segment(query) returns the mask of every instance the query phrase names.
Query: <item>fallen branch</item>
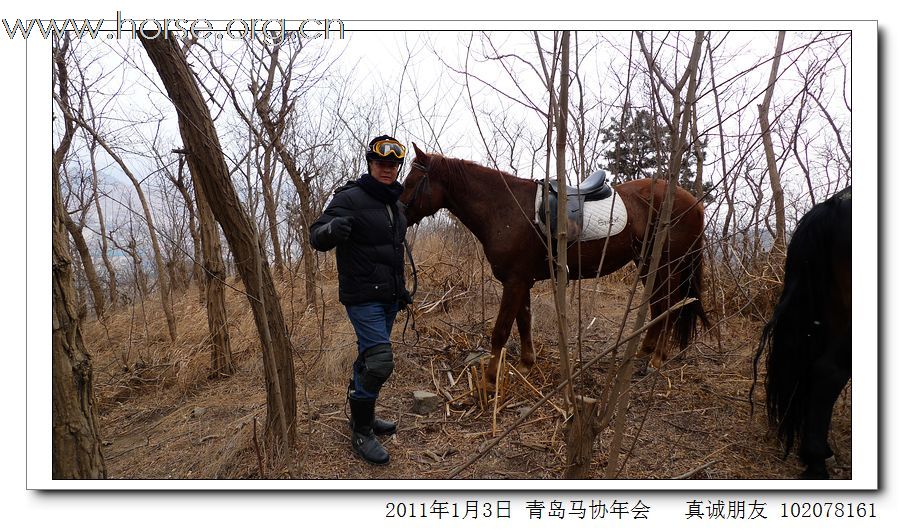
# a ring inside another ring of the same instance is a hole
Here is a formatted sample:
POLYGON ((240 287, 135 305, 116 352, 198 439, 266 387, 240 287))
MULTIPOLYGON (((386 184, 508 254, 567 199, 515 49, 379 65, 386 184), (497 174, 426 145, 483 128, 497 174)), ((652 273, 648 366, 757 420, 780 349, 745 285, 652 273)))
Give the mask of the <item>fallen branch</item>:
POLYGON ((720 460, 712 460, 714 461, 709 461, 696 468, 677 476, 671 478, 671 480, 680 480, 687 479, 702 471, 716 463, 720 460))
MULTIPOLYGON (((477 461, 502 440, 517 428, 533 413, 560 391, 566 387, 569 380, 565 380, 531 407, 529 411, 520 417, 499 436, 491 440, 466 462, 452 471, 448 478, 454 478, 477 461)), ((572 377, 576 378, 604 357, 622 345, 630 341, 680 308, 697 301, 697 298, 686 298, 651 320, 646 324, 633 332, 625 336, 618 342, 597 355, 582 365, 573 373, 572 377)))
MULTIPOLYGON (((525 376, 518 371, 515 367, 508 363, 512 369, 526 384, 533 391, 542 398, 543 396, 542 392, 529 382, 525 376)), ((569 417, 565 410, 562 409, 553 403, 551 401, 549 404, 560 413, 561 413, 563 418, 569 417)))

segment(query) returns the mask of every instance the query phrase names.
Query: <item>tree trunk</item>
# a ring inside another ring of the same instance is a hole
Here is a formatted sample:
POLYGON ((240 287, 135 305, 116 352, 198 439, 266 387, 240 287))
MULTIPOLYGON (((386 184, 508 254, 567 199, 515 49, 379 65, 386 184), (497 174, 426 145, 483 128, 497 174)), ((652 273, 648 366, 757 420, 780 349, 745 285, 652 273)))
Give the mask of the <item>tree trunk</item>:
POLYGON ((779 31, 769 79, 763 102, 758 106, 759 120, 764 148, 767 160, 768 171, 773 195, 773 201, 775 212, 775 238, 774 249, 783 249, 785 245, 785 210, 784 195, 778 170, 775 153, 770 131, 770 124, 768 114, 783 48, 783 43, 785 35, 785 31, 779 31))
POLYGON ((260 173, 261 177, 265 211, 268 223, 269 233, 272 250, 274 258, 274 267, 277 277, 282 277, 285 268, 279 236, 278 224, 276 214, 277 206, 272 187, 272 179, 276 164, 273 163, 272 156, 272 148, 266 148, 264 155, 264 162, 263 167, 260 173))
MULTIPOLYGON (((733 243, 735 236, 732 234, 729 241, 730 230, 734 216, 734 196, 731 190, 732 179, 729 177, 729 173, 726 162, 727 158, 725 150, 726 141, 725 139, 724 124, 719 97, 719 87, 713 86, 712 90, 714 101, 719 133, 720 161, 722 168, 723 195, 724 195, 727 208, 722 228, 722 235, 723 255, 728 256, 728 245, 733 243)), ((707 42, 707 51, 709 59, 710 69, 710 77, 715 80, 714 63, 711 45, 709 39, 707 42)))
POLYGON ((198 217, 200 217, 200 212, 196 215, 192 200, 184 179, 184 158, 180 156, 179 161, 178 172, 176 178, 170 178, 171 182, 176 186, 184 201, 189 214, 189 230, 193 245, 193 275, 197 284, 199 295, 199 303, 204 306, 206 302, 206 292, 207 276, 203 273, 201 264, 203 258, 202 245, 198 217))
MULTIPOLYGON (((90 356, 83 343, 78 319, 73 301, 72 270, 63 217, 64 212, 60 190, 60 168, 74 136, 74 124, 67 118, 64 135, 52 158, 52 208, 53 212, 52 259, 52 291, 52 479, 75 479, 106 478, 106 470, 94 414, 93 379, 90 356)), ((68 47, 68 38, 64 38, 62 45, 54 48, 54 58, 57 68, 57 81, 62 99, 67 102, 68 81, 65 64, 65 54, 68 47)))
MULTIPOLYGON (((566 392, 569 401, 573 404, 574 392, 571 382, 571 370, 568 350, 566 293, 567 277, 567 217, 566 193, 559 193, 557 198, 558 202, 556 245, 556 285, 555 296, 561 377, 568 382, 566 392)), ((568 106, 569 52, 570 32, 566 31, 562 34, 561 45, 560 86, 556 116, 556 173, 560 185, 567 184, 565 157, 566 153, 568 106)), ((551 98, 555 95, 550 93, 551 98)))
POLYGON ((176 293, 177 294, 183 293, 187 288, 187 274, 180 260, 177 259, 173 254, 165 264, 167 269, 170 289, 170 294, 176 293))
POLYGON ((309 229, 313 219, 313 215, 311 204, 310 190, 306 181, 305 184, 305 193, 299 196, 304 196, 305 202, 301 203, 300 208, 300 215, 301 223, 300 232, 302 243, 302 254, 305 282, 305 298, 307 307, 314 307, 316 303, 316 290, 315 267, 314 253, 310 244, 309 237, 310 230, 309 229))
POLYGON ((174 342, 177 336, 175 318, 172 311, 170 296, 170 286, 167 278, 166 267, 163 260, 159 243, 157 237, 155 225, 151 211, 148 203, 141 188, 140 184, 136 178, 132 177, 131 178, 136 190, 144 212, 144 216, 147 224, 153 252, 161 297, 161 302, 168 328, 170 339, 174 342))
POLYGON ((98 319, 103 319, 105 308, 105 297, 102 292, 93 261, 89 249, 79 226, 73 221, 64 208, 61 207, 60 216, 66 230, 71 237, 82 264, 88 286, 92 294, 94 305, 94 310, 98 319))
MULTIPOLYGON (((235 366, 232 358, 230 340, 227 324, 227 317, 225 301, 225 288, 226 276, 216 221, 197 179, 192 172, 199 221, 202 252, 204 261, 205 279, 201 282, 206 293, 208 322, 212 345, 211 358, 211 376, 215 376, 235 374, 235 366)), ((183 162, 180 158, 180 167, 183 162)))
POLYGON ((170 287, 167 276, 167 270, 157 237, 155 225, 149 204, 138 180, 128 169, 120 157, 113 152, 109 145, 99 138, 99 142, 105 149, 119 164, 131 181, 135 189, 140 202, 148 229, 154 258, 161 298, 161 302, 168 328, 170 339, 174 342, 177 336, 175 318, 172 311, 170 296, 170 287))
POLYGON ((148 285, 147 278, 144 272, 143 261, 137 248, 137 243, 132 234, 130 234, 130 239, 127 245, 127 253, 132 259, 132 263, 134 271, 134 278, 137 291, 142 301, 147 298, 148 290, 148 285))
POLYGON ((692 114, 690 123, 691 131, 691 137, 696 160, 695 177, 695 195, 697 199, 702 200, 704 196, 703 178, 704 160, 702 144, 699 136, 697 122, 697 105, 695 101, 692 106, 692 114))
POLYGON ((570 479, 587 479, 592 461, 592 451, 594 442, 598 437, 602 429, 599 415, 602 409, 598 400, 576 394, 573 413, 566 423, 566 470, 563 478, 570 479))
POLYGON ((91 361, 82 339, 79 322, 73 302, 71 263, 66 244, 66 234, 63 228, 62 209, 58 180, 58 175, 54 175, 53 218, 53 317, 52 340, 52 479, 75 479, 106 478, 106 471, 94 411, 95 407, 91 361))
POLYGON ((254 223, 248 216, 230 179, 213 121, 184 55, 174 40, 166 39, 148 39, 141 37, 142 42, 151 61, 157 70, 169 96, 177 111, 180 131, 186 149, 189 169, 221 227, 232 251, 250 303, 261 340, 267 389, 267 418, 265 430, 265 439, 272 455, 288 457, 295 444, 296 424, 296 398, 294 365, 288 331, 261 243, 254 223))
POLYGON ((109 257, 107 237, 104 215, 100 204, 98 188, 98 175, 96 167, 96 159, 95 154, 96 142, 93 142, 89 147, 93 189, 94 197, 94 203, 98 222, 100 241, 100 247, 102 259, 108 274, 108 291, 111 308, 115 310, 118 305, 118 288, 115 268, 109 257))
MULTIPOLYGON (((566 193, 558 194, 557 245, 556 308, 561 378, 567 382, 566 391, 571 416, 566 429, 567 455, 565 478, 586 478, 589 467, 593 442, 600 431, 593 426, 597 410, 595 400, 587 400, 576 395, 572 381, 571 365, 568 348, 566 288, 567 284, 567 216, 566 193)), ((566 159, 567 125, 569 116, 568 103, 570 32, 564 30, 560 47, 561 55, 559 95, 556 116, 556 166, 557 178, 560 183, 567 183, 566 168, 566 159)))

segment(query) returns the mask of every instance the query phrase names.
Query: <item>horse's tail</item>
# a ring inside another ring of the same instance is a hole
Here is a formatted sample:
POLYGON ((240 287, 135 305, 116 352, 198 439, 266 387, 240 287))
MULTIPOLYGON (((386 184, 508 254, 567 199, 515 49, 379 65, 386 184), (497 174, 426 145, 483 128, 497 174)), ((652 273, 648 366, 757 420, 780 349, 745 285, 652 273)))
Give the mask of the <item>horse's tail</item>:
POLYGON ((699 321, 705 328, 710 326, 701 298, 703 281, 703 253, 704 239, 701 233, 692 246, 682 258, 680 266, 680 288, 684 297, 695 300, 678 309, 673 326, 674 339, 683 350, 696 336, 699 321))
POLYGON ((811 365, 817 357, 823 354, 828 346, 827 312, 836 304, 834 269, 831 265, 833 252, 839 252, 846 245, 849 252, 851 241, 850 200, 844 203, 839 194, 814 208, 803 216, 787 248, 784 287, 771 319, 764 328, 753 362, 753 382, 751 388, 751 401, 757 377, 757 368, 761 355, 766 352, 765 386, 767 415, 769 422, 785 445, 786 455, 799 438, 809 414, 806 399, 811 387, 811 365), (843 215, 847 215, 847 230, 843 230, 844 224, 843 215))

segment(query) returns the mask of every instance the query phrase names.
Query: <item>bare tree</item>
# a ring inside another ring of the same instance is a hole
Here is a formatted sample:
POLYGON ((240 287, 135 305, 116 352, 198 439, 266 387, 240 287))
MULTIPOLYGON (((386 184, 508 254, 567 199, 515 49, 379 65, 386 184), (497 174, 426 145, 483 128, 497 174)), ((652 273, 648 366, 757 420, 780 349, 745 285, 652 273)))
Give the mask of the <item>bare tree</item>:
POLYGON ((773 201, 775 213, 775 247, 781 249, 785 248, 785 208, 784 193, 778 168, 776 162, 776 157, 770 132, 769 110, 775 85, 785 37, 785 31, 779 31, 769 79, 762 103, 758 105, 759 121, 772 189, 773 201))
MULTIPOLYGON (((197 284, 199 293, 199 301, 203 306, 206 302, 206 284, 201 265, 202 261, 201 238, 199 231, 195 201, 192 200, 191 190, 183 172, 184 160, 180 157, 178 164, 178 171, 174 174, 171 170, 171 163, 167 161, 163 154, 159 152, 156 140, 151 146, 159 172, 165 176, 168 183, 174 186, 182 200, 182 204, 173 208, 182 207, 187 218, 189 235, 192 242, 192 253, 188 254, 182 246, 183 241, 179 234, 173 233, 170 242, 171 251, 168 262, 171 270, 171 277, 176 277, 177 269, 182 269, 175 264, 182 261, 181 254, 192 256, 192 275, 197 284)), ((161 185, 161 191, 166 195, 165 184, 161 185)), ((173 281, 174 289, 176 281, 173 281)))
POLYGON ((58 103, 64 113, 90 134, 117 164, 133 185, 143 210, 144 220, 147 224, 156 267, 161 297, 161 302, 168 328, 170 340, 175 342, 177 334, 175 318, 173 314, 170 296, 170 287, 167 275, 167 268, 164 263, 150 204, 142 187, 141 182, 131 170, 124 160, 101 135, 92 124, 79 114, 73 112, 69 105, 62 101, 55 94, 54 98, 58 103))
MULTIPOLYGON (((228 328, 225 298, 225 287, 226 278, 219 233, 215 219, 208 202, 203 194, 203 187, 192 174, 199 221, 199 234, 204 262, 203 269, 206 275, 198 287, 206 292, 208 322, 212 345, 211 358, 211 372, 212 376, 229 375, 235 373, 235 366, 233 361, 228 328)), ((184 158, 180 156, 179 163, 178 180, 182 181, 183 177, 184 158)))
POLYGON ((232 251, 250 303, 261 341, 267 390, 267 415, 265 438, 272 456, 289 458, 295 446, 296 428, 296 398, 294 366, 292 348, 282 310, 266 260, 266 254, 254 224, 245 211, 231 182, 213 121, 183 51, 173 39, 140 39, 177 111, 180 132, 183 140, 190 172, 220 225, 232 251))
POLYGON ((74 301, 72 283, 72 264, 67 248, 59 186, 56 174, 54 180, 53 213, 53 282, 52 379, 53 383, 52 402, 53 431, 52 438, 52 478, 60 479, 107 478, 95 416, 95 406, 91 358, 84 344, 74 301))
MULTIPOLYGON (((272 189, 272 177, 276 170, 276 159, 280 162, 297 192, 298 202, 295 218, 300 224, 296 231, 303 241, 299 246, 304 268, 306 305, 312 306, 316 299, 315 265, 314 254, 307 241, 309 231, 308 227, 315 217, 313 181, 322 175, 321 168, 316 164, 317 152, 330 143, 314 137, 303 149, 293 145, 293 125, 298 115, 296 107, 302 94, 310 89, 319 73, 321 57, 313 56, 310 63, 302 62, 303 45, 293 40, 271 42, 248 42, 245 49, 253 61, 248 68, 249 86, 252 101, 250 110, 245 110, 234 79, 230 79, 222 67, 216 65, 211 69, 226 89, 237 113, 247 126, 249 134, 264 150, 263 165, 259 170, 264 198, 265 215, 269 226, 271 244, 278 265, 277 270, 281 270, 283 261, 290 261, 290 254, 280 254, 278 223, 276 219, 277 196, 272 189), (284 61, 281 54, 284 50, 288 52, 284 61)), ((209 56, 213 57, 212 51, 207 50, 209 56)), ((315 132, 313 127, 307 132, 315 132)))
MULTIPOLYGON (((561 377, 566 383, 566 393, 571 414, 566 435, 568 442, 565 478, 585 478, 590 468, 592 446, 598 432, 594 428, 596 417, 598 401, 577 396, 573 387, 571 363, 568 350, 566 289, 568 280, 567 259, 567 194, 563 192, 558 194, 557 229, 556 291, 555 296, 559 341, 559 353, 561 377)), ((561 36, 559 93, 555 111, 556 127, 556 168, 557 178, 560 183, 567 183, 566 166, 566 151, 568 134, 569 102, 568 94, 570 77, 570 31, 564 31, 561 36)), ((550 99, 555 96, 551 92, 550 99)))
POLYGON ((113 309, 117 308, 119 303, 117 277, 115 267, 110 259, 108 244, 108 236, 106 227, 105 216, 100 202, 99 175, 97 168, 96 157, 96 151, 97 145, 93 138, 88 141, 89 149, 89 156, 92 178, 94 206, 95 206, 95 214, 98 221, 98 232, 101 255, 107 272, 107 286, 110 303, 113 309))
POLYGON ((280 241, 279 224, 277 220, 278 194, 274 192, 273 180, 277 167, 273 160, 273 148, 267 145, 264 149, 262 164, 257 167, 261 180, 261 188, 264 200, 264 209, 268 224, 268 230, 274 258, 273 266, 278 277, 283 275, 285 268, 285 261, 281 247, 280 241))
MULTIPOLYGON (((269 142, 285 168, 298 193, 300 220, 299 232, 302 238, 302 256, 304 267, 306 302, 308 306, 314 306, 316 298, 316 289, 313 253, 308 241, 309 226, 314 220, 311 201, 311 180, 315 175, 302 167, 311 168, 310 164, 300 165, 296 159, 297 154, 290 151, 284 139, 288 117, 295 107, 296 99, 290 95, 293 68, 302 49, 300 45, 291 51, 285 71, 279 63, 279 54, 282 44, 275 43, 264 48, 270 57, 266 78, 260 87, 257 79, 252 79, 251 91, 255 102, 254 107, 269 142), (275 109, 272 103, 274 86, 277 69, 281 70, 282 76, 281 97, 279 109, 275 109)), ((308 147, 307 158, 313 157, 317 146, 308 147)))
MULTIPOLYGON (((105 307, 105 298, 102 292, 89 247, 82 233, 88 209, 87 201, 81 201, 76 210, 81 212, 79 224, 74 221, 65 207, 65 203, 61 203, 60 218, 70 236, 79 255, 89 288, 92 294, 94 310, 98 319, 103 319, 105 307)), ((69 49, 69 42, 67 38, 63 44, 55 49, 55 53, 60 55, 54 59, 55 75, 60 92, 53 95, 61 110, 65 129, 64 135, 66 148, 60 155, 59 166, 55 168, 59 178, 64 171, 63 165, 70 146, 75 134, 75 122, 72 117, 69 90, 69 76, 66 62, 69 49)), ((84 182, 83 175, 78 175, 79 181, 84 182)))
POLYGON ((129 205, 128 228, 127 236, 119 236, 120 228, 111 229, 109 234, 112 245, 118 250, 130 258, 132 269, 134 291, 138 296, 142 304, 147 297, 149 287, 141 254, 134 225, 134 217, 130 202, 129 205))
MULTIPOLYGON (((697 72, 705 33, 697 30, 688 64, 682 75, 672 85, 665 77, 655 59, 645 45, 642 34, 638 32, 638 42, 647 64, 654 100, 658 109, 665 109, 656 86, 664 88, 672 98, 672 112, 668 121, 672 142, 668 168, 669 186, 654 230, 651 249, 645 262, 638 270, 638 275, 646 274, 642 301, 650 301, 654 295, 654 287, 668 234, 672 212, 672 207, 692 117, 692 108, 696 98, 697 72), (687 87, 683 100, 681 92, 687 87)), ((628 344, 614 383, 607 401, 607 407, 603 414, 605 424, 607 418, 615 418, 614 432, 609 451, 609 458, 606 469, 606 478, 615 478, 621 468, 618 456, 620 452, 625 429, 625 416, 628 404, 628 386, 630 382, 631 360, 640 341, 636 335, 628 344)), ((636 313, 634 331, 640 330, 647 315, 648 304, 642 303, 636 313)))
MULTIPOLYGON (((75 129, 72 120, 65 120, 65 131, 58 147, 53 151, 52 162, 53 196, 52 276, 53 288, 52 367, 52 478, 59 479, 107 478, 95 417, 95 408, 91 359, 82 339, 79 320, 73 298, 71 259, 67 247, 63 205, 60 189, 60 168, 71 144, 75 129)), ((53 49, 56 81, 62 101, 67 102, 68 80, 64 59, 69 45, 68 37, 64 37, 62 43, 56 43, 53 49)))
MULTIPOLYGON (((102 291, 90 249, 82 232, 85 227, 88 206, 87 202, 93 201, 93 196, 89 200, 78 205, 77 210, 80 214, 78 223, 75 221, 65 207, 61 209, 60 214, 63 223, 72 240, 80 259, 87 283, 92 295, 94 311, 98 319, 103 319, 105 310, 105 296, 102 291)), ((73 120, 68 120, 68 127, 74 128, 73 120)), ((66 101, 62 97, 60 101, 66 101)))

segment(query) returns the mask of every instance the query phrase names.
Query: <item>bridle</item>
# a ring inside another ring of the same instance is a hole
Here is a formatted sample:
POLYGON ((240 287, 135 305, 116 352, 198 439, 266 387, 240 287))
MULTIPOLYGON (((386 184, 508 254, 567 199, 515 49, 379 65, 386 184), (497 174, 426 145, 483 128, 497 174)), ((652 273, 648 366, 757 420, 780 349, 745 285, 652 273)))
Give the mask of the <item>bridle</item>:
POLYGON ((429 198, 431 192, 429 175, 430 165, 432 164, 432 160, 427 166, 425 166, 417 162, 412 162, 412 169, 416 169, 422 172, 422 178, 418 183, 410 199, 407 203, 402 203, 405 205, 406 209, 411 207, 417 200, 419 206, 425 192, 429 198))

